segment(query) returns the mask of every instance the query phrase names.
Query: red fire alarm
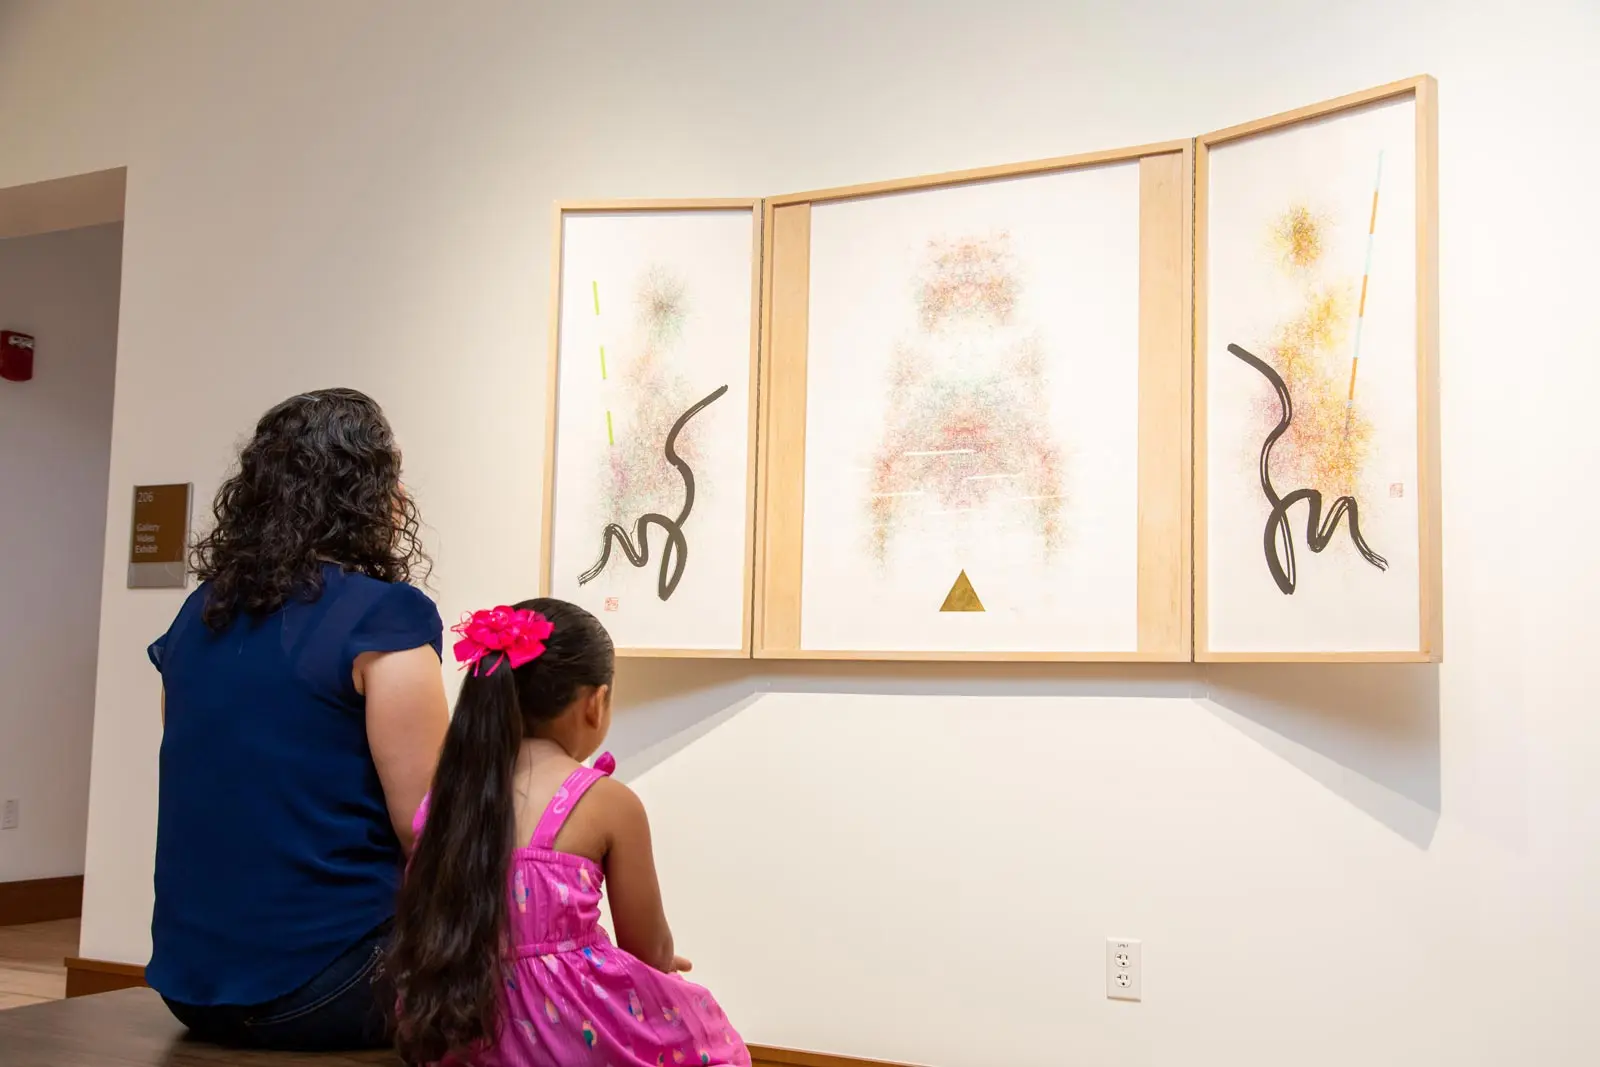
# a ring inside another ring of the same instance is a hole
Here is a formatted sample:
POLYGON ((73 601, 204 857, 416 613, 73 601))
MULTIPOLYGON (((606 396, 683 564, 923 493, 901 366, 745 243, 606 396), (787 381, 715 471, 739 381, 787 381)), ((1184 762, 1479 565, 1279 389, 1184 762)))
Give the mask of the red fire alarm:
POLYGON ((35 340, 33 336, 13 331, 0 331, 0 378, 12 381, 21 382, 29 381, 33 376, 35 340))

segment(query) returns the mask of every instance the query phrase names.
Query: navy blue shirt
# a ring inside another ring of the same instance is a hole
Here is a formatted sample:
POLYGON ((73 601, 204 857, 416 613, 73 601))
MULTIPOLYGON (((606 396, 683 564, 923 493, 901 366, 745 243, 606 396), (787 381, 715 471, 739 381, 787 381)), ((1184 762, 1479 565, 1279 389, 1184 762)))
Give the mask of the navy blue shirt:
POLYGON ((442 646, 442 622, 431 599, 409 585, 392 584, 325 566, 324 589, 315 602, 293 601, 265 619, 238 618, 225 632, 214 635, 200 618, 209 587, 202 585, 187 601, 167 633, 149 648, 165 690, 165 725, 161 751, 150 984, 170 1000, 192 1005, 259 1005, 298 989, 393 915, 404 861, 367 740, 364 699, 353 686, 352 663, 362 653, 442 646))

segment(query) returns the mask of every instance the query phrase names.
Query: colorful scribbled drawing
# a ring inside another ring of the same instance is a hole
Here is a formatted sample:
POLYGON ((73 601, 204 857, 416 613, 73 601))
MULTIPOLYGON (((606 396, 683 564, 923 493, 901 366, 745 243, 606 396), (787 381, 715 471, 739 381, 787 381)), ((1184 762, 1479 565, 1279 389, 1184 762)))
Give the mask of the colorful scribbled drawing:
POLYGON ((609 398, 606 416, 607 446, 602 463, 601 551, 596 563, 578 577, 583 585, 604 573, 617 546, 633 567, 644 567, 651 559, 647 528, 658 525, 666 537, 659 564, 658 597, 667 601, 675 590, 686 562, 687 544, 682 532, 693 506, 703 451, 701 412, 728 391, 726 386, 699 398, 682 369, 686 356, 679 346, 692 308, 685 283, 673 270, 654 264, 643 273, 634 296, 634 314, 625 344, 613 347, 609 362, 602 351, 600 371, 609 398), (614 407, 625 414, 619 431, 611 415, 614 407))
POLYGON ((628 996, 628 1008, 629 1014, 639 1021, 644 1021, 645 1017, 645 1013, 640 999, 636 990, 630 990, 628 996))
POLYGON ((1051 432, 1045 354, 1036 332, 1017 320, 1023 285, 1007 233, 930 241, 924 251, 922 273, 913 283, 917 328, 892 354, 884 429, 870 461, 866 507, 870 554, 881 563, 887 560, 897 536, 912 524, 990 521, 1005 525, 1021 520, 1036 533, 1045 559, 1058 551, 1066 534, 1062 518, 1066 456, 1051 432))
MULTIPOLYGON (((1271 511, 1262 540, 1269 572, 1282 594, 1293 595, 1298 583, 1289 509, 1307 502, 1306 544, 1316 554, 1329 546, 1342 521, 1347 524, 1351 542, 1370 566, 1386 571, 1388 562, 1368 546, 1360 529, 1358 494, 1362 490, 1374 426, 1357 398, 1361 331, 1366 309, 1368 278, 1364 266, 1357 301, 1354 271, 1327 264, 1328 232, 1334 220, 1305 203, 1287 205, 1269 224, 1265 241, 1280 276, 1301 288, 1299 312, 1278 323, 1255 351, 1230 343, 1226 350, 1261 376, 1269 387, 1254 401, 1255 433, 1250 436, 1250 458, 1271 511), (1301 487, 1281 493, 1280 484, 1301 487), (1332 500, 1324 516, 1323 499, 1332 500)), ((1376 233, 1383 161, 1380 153, 1367 230, 1367 265, 1376 233)))
POLYGON ((548 996, 545 1001, 545 1011, 548 1019, 552 1025, 559 1024, 560 1020, 560 1015, 556 1005, 548 996))
POLYGON ((597 1040, 597 1034, 592 1024, 587 1020, 582 1023, 581 1029, 584 1042, 587 1048, 593 1049, 597 1040))
MULTIPOLYGON (((1369 450, 1372 428, 1370 421, 1347 397, 1345 388, 1353 290, 1351 279, 1326 271, 1325 253, 1331 221, 1304 204, 1286 207, 1269 225, 1268 244, 1281 275, 1303 287, 1300 312, 1279 323, 1258 350, 1283 380, 1293 401, 1296 416, 1280 441, 1275 456, 1275 470, 1281 477, 1334 494, 1350 494, 1357 488, 1369 450)), ((1255 403, 1258 440, 1278 421, 1280 410, 1276 395, 1262 394, 1255 403)))
POLYGON ((595 969, 600 970, 604 969, 606 961, 605 957, 596 952, 592 947, 585 947, 582 952, 584 957, 595 969))
POLYGON ((652 264, 645 271, 639 282, 636 300, 636 316, 644 327, 652 344, 668 348, 679 339, 689 310, 685 282, 675 272, 661 264, 652 264))
POLYGON ((524 1018, 519 1018, 515 1021, 529 1044, 538 1045, 536 1030, 532 1021, 524 1018))
POLYGON ((1279 260, 1281 267, 1287 271, 1311 271, 1320 260, 1324 250, 1325 234, 1329 221, 1325 215, 1316 212, 1307 204, 1294 204, 1278 215, 1269 226, 1269 242, 1279 260))

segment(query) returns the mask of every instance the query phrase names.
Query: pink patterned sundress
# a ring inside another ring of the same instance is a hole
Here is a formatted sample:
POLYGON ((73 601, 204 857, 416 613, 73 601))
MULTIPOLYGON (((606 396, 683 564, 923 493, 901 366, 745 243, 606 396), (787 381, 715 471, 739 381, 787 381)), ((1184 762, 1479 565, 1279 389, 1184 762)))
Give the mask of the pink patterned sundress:
MULTIPOLYGON (((511 952, 505 966, 500 1032, 494 1045, 480 1050, 462 1063, 487 1067, 750 1067, 750 1055, 740 1037, 710 993, 678 976, 666 975, 613 946, 599 923, 603 880, 602 868, 585 857, 554 851, 553 842, 584 794, 608 772, 580 766, 557 791, 542 816, 529 847, 515 850, 509 875, 511 952)), ((416 817, 420 835, 427 811, 426 799, 416 817)))

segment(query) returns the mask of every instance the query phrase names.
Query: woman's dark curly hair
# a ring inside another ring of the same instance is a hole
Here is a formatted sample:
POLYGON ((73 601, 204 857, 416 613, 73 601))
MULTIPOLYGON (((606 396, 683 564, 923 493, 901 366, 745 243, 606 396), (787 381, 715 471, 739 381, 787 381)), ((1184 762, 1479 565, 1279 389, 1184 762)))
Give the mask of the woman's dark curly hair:
POLYGON ((222 484, 213 503, 214 528, 192 548, 193 569, 210 586, 202 617, 211 631, 222 632, 241 614, 259 618, 282 608, 292 597, 315 601, 322 589, 322 564, 330 562, 383 581, 402 582, 425 576, 431 563, 418 542, 419 521, 415 505, 400 483, 401 456, 381 407, 368 396, 351 389, 329 389, 297 395, 277 405, 261 418, 250 441, 241 449, 237 471, 222 484))

